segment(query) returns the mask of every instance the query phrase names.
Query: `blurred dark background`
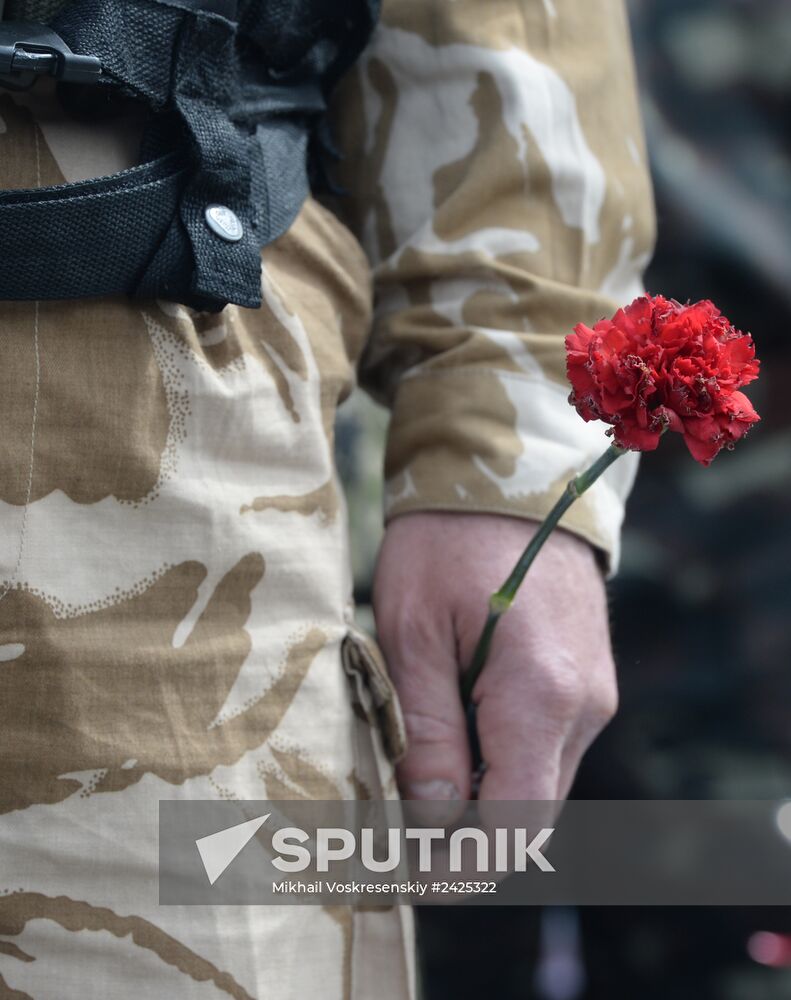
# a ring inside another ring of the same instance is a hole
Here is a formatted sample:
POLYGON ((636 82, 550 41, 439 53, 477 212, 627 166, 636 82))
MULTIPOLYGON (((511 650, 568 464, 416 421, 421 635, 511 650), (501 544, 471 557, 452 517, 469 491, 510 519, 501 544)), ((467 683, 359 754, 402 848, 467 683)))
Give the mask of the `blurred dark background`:
MULTIPOLYGON (((761 379, 749 392, 763 419, 746 448, 724 456, 707 471, 689 460, 680 441, 669 441, 643 465, 628 511, 622 568, 612 587, 612 617, 621 689, 621 712, 584 760, 573 794, 581 798, 791 798, 791 326, 791 4, 786 0, 633 0, 631 15, 658 209, 659 243, 646 280, 647 289, 685 299, 713 298, 735 325, 753 333, 763 365, 761 379)), ((773 1000, 791 997, 791 949, 761 931, 791 935, 791 909, 629 908, 545 909, 455 907, 419 910, 425 1000, 491 997, 504 1000, 773 1000)), ((378 472, 376 441, 385 420, 358 401, 340 426, 341 458, 350 480, 359 592, 364 604, 377 530, 367 518, 378 472)))

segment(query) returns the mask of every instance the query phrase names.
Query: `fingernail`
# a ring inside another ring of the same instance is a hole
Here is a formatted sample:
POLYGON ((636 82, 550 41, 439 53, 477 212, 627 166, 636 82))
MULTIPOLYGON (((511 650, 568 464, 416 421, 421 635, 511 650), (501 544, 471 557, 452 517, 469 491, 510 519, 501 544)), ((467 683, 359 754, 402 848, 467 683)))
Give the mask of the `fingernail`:
POLYGON ((458 800, 460 796, 459 791, 453 783, 445 780, 435 779, 437 780, 423 781, 410 783, 407 787, 407 798, 422 800, 458 800))

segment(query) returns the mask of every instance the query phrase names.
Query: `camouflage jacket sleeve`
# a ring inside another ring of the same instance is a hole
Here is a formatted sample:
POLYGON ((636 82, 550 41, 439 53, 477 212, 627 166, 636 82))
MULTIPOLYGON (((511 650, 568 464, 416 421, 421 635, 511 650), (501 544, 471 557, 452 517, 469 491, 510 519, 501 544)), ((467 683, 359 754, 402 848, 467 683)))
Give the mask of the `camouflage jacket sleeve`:
MULTIPOLYGON (((375 268, 375 324, 360 366, 363 385, 393 409, 386 456, 387 516, 418 510, 486 511, 542 519, 573 472, 584 467, 608 445, 602 424, 585 424, 568 404, 563 337, 578 322, 593 322, 638 294, 654 236, 653 205, 637 102, 628 24, 621 0, 384 0, 382 21, 364 56, 338 93, 332 121, 344 156, 341 181, 347 192, 344 212, 375 268)), ((617 560, 623 507, 635 473, 637 456, 625 456, 572 510, 563 523, 617 560)))

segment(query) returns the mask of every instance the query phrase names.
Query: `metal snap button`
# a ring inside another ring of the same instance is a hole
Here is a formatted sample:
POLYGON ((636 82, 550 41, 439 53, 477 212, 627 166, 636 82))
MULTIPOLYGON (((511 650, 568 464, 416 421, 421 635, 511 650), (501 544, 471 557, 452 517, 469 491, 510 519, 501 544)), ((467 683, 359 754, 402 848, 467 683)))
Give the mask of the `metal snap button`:
POLYGON ((238 242, 243 238, 244 228, 240 219, 229 207, 217 204, 207 206, 205 213, 205 219, 208 226, 216 235, 229 242, 238 242))

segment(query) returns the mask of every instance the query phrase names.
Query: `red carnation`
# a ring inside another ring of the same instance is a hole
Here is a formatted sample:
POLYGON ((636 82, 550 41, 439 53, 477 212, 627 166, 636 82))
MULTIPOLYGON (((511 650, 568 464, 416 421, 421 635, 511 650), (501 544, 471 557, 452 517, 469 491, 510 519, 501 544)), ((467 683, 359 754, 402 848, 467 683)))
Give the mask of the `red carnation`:
POLYGON ((628 450, 655 450, 663 432, 669 429, 681 433, 694 459, 707 466, 723 447, 732 447, 760 418, 740 388, 757 378, 759 367, 751 337, 736 329, 709 300, 685 306, 661 296, 643 296, 608 319, 601 320, 591 329, 580 323, 566 339, 568 377, 573 387, 570 401, 586 421, 601 420, 613 426, 607 431, 615 440, 588 468, 574 475, 528 543, 503 585, 491 596, 486 620, 461 686, 475 752, 477 774, 482 773, 475 726, 474 686, 485 664, 498 621, 512 605, 525 576, 545 541, 572 505, 628 450))
POLYGON ((612 425, 611 433, 619 447, 642 451, 655 450, 664 429, 681 433, 693 458, 707 466, 723 447, 729 447, 760 419, 746 396, 738 390, 756 378, 760 369, 751 336, 736 329, 708 299, 687 306, 660 296, 643 296, 608 319, 599 320, 592 329, 580 323, 566 339, 568 376, 573 387, 570 400, 585 420, 601 420, 612 425))

